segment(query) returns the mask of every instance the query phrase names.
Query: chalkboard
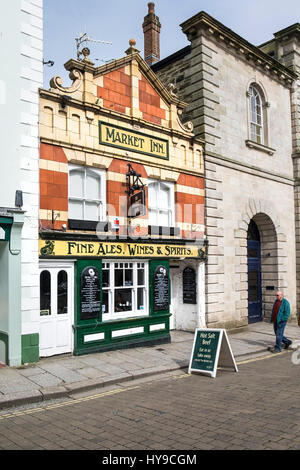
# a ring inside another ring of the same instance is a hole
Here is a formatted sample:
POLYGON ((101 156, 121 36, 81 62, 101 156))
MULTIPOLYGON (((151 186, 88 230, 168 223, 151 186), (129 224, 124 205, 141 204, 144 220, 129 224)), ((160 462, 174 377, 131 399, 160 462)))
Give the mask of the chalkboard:
POLYGON ((183 271, 183 303, 194 304, 198 303, 197 302, 196 297, 196 274, 194 269, 190 267, 186 267, 183 271))
POLYGON ((169 307, 169 275, 168 270, 164 265, 160 265, 155 268, 154 274, 154 311, 167 310, 169 307))
POLYGON ((92 266, 88 266, 83 270, 81 274, 80 297, 81 308, 80 309, 80 319, 83 320, 97 318, 100 316, 100 275, 99 270, 92 266))
POLYGON ((195 335, 189 368, 189 372, 197 372, 207 374, 215 378, 218 365, 220 366, 227 367, 233 366, 236 372, 238 371, 225 329, 199 329, 201 328, 195 330, 195 335))

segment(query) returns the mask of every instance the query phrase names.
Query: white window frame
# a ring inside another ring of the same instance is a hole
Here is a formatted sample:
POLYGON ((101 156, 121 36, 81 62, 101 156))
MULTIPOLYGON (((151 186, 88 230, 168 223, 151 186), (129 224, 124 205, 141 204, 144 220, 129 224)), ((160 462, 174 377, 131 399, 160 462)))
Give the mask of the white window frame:
MULTIPOLYGON (((175 215, 174 217, 175 209, 174 183, 160 180, 152 179, 148 179, 148 189, 151 184, 156 184, 159 192, 162 184, 169 188, 170 194, 170 207, 167 209, 169 213, 169 224, 163 226, 173 227, 175 224, 175 215)), ((148 193, 148 215, 149 225, 156 225, 158 226, 163 225, 159 221, 159 216, 160 212, 165 211, 165 208, 155 207, 157 206, 152 205, 152 201, 150 199, 149 190, 148 193), (157 223, 153 224, 150 220, 150 210, 155 211, 156 213, 156 217, 157 223)))
MULTIPOLYGON (((89 202, 98 203, 98 218, 93 219, 91 220, 98 221, 102 221, 106 220, 106 172, 107 171, 92 167, 85 167, 78 165, 69 165, 68 174, 68 202, 70 205, 70 201, 78 201, 83 202, 83 219, 79 219, 86 221, 91 219, 85 217, 85 204, 89 202), (86 182, 88 173, 94 173, 99 177, 100 181, 100 199, 88 199, 86 196, 86 182), (83 197, 70 196, 71 180, 71 173, 75 170, 84 173, 84 182, 83 197)), ((69 216, 70 220, 74 218, 69 216)))
POLYGON ((149 316, 149 303, 148 299, 149 295, 148 278, 148 269, 149 271, 148 261, 144 260, 120 259, 116 259, 112 260, 102 260, 102 273, 105 268, 106 264, 109 264, 109 287, 102 287, 102 291, 108 291, 108 298, 109 312, 102 312, 102 320, 103 322, 112 320, 132 318, 144 316, 149 316), (133 282, 132 286, 115 286, 114 272, 115 268, 115 263, 123 264, 128 263, 133 263, 133 282), (133 289, 133 299, 132 297, 133 308, 131 311, 119 312, 114 312, 115 298, 115 289, 127 289, 129 288, 133 289), (144 292, 144 309, 137 310, 137 305, 138 297, 137 299, 138 288, 143 288, 144 292), (144 263, 144 285, 138 285, 138 263, 144 263))
POLYGON ((261 145, 265 145, 265 119, 263 105, 263 97, 259 89, 254 85, 256 84, 251 84, 249 88, 250 125, 250 137, 251 141, 261 145), (252 104, 254 99, 255 103, 255 112, 253 112, 252 104), (259 116, 261 121, 259 124, 259 116))

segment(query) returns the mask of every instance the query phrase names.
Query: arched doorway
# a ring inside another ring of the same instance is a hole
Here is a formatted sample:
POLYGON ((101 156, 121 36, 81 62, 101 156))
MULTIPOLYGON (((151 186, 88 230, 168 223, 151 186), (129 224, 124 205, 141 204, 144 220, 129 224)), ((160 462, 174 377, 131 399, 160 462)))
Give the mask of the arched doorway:
POLYGON ((249 224, 247 235, 247 253, 248 275, 248 322, 251 323, 257 322, 262 320, 262 292, 261 269, 261 243, 259 231, 257 226, 253 219, 252 219, 249 224))

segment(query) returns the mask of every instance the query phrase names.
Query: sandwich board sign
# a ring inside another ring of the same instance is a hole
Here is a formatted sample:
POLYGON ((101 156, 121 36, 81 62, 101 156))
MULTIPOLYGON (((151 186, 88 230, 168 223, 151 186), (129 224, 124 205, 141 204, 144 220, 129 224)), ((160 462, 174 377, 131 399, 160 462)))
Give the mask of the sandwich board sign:
POLYGON ((188 373, 195 372, 206 374, 214 378, 216 377, 217 367, 233 367, 236 372, 239 372, 231 349, 226 331, 223 329, 218 329, 196 328, 195 333, 193 346, 188 373))

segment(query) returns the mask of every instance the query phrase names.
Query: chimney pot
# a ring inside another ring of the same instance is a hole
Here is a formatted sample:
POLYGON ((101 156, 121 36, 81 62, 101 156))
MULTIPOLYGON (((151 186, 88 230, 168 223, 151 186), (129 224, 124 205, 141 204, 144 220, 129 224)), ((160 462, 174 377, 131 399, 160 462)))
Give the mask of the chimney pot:
POLYGON ((153 13, 154 13, 154 9, 155 5, 153 2, 149 2, 151 3, 148 3, 148 14, 153 13))

